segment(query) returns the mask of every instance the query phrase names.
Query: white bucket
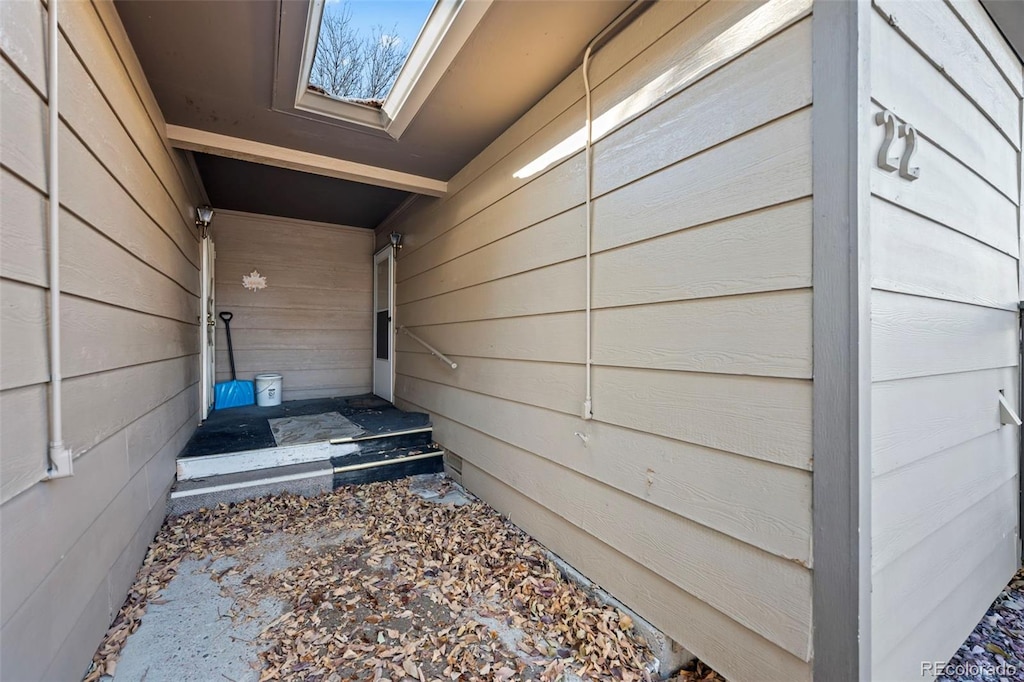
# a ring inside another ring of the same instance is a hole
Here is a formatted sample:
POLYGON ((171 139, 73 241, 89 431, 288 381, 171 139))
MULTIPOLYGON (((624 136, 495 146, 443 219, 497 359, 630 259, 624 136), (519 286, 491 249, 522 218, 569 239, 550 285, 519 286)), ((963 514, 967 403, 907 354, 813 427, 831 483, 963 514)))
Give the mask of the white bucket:
POLYGON ((281 405, 282 399, 282 375, 274 373, 256 374, 255 379, 256 402, 258 406, 264 407, 281 405))

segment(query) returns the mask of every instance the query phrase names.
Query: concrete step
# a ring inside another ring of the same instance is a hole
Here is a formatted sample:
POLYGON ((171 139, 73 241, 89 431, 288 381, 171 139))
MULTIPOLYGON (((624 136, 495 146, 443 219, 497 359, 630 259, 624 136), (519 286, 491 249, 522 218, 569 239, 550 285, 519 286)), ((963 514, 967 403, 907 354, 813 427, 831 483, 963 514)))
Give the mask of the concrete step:
POLYGON ((325 462, 341 457, 360 454, 377 454, 403 447, 428 446, 432 441, 432 427, 428 426, 387 433, 371 434, 319 442, 179 458, 177 462, 177 480, 184 481, 223 475, 242 473, 308 463, 325 462))
POLYGON ((177 481, 171 490, 168 506, 168 514, 175 515, 202 508, 210 508, 222 503, 229 503, 287 492, 309 496, 326 492, 342 485, 391 480, 422 473, 435 473, 443 471, 443 451, 431 445, 417 445, 376 452, 355 453, 330 459, 200 477, 177 481))

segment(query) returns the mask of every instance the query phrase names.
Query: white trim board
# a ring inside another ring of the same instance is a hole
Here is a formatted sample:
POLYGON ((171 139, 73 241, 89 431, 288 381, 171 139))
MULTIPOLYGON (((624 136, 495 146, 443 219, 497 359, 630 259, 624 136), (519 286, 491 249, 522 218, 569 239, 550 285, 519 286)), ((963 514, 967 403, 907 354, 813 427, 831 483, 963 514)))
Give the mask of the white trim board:
POLYGON ((185 490, 171 490, 170 499, 178 499, 231 490, 242 489, 298 480, 329 476, 333 476, 333 468, 328 467, 314 471, 275 476, 249 481, 237 481, 232 483, 218 484, 200 488, 193 488, 185 490))
POLYGON ((238 452, 183 458, 177 459, 177 479, 180 481, 305 463, 328 460, 332 457, 358 452, 359 446, 353 442, 333 444, 328 441, 321 442, 242 451, 238 452))
POLYGON ((167 139, 173 147, 186 150, 205 153, 330 177, 438 197, 446 195, 448 182, 426 177, 255 141, 167 123, 165 130, 167 139))

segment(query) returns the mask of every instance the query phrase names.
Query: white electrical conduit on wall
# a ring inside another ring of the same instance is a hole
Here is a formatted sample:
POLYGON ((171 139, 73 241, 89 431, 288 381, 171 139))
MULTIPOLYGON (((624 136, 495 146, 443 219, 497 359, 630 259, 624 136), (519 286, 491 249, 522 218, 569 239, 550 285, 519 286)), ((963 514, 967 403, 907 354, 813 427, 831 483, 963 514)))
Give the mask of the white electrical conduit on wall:
POLYGON ((59 134, 58 77, 58 64, 59 30, 57 0, 47 0, 48 36, 48 198, 49 336, 50 387, 49 400, 49 438, 47 480, 72 476, 72 453, 64 444, 62 430, 62 399, 60 301, 60 250, 59 217, 60 209, 58 163, 59 134))
POLYGON ((592 282, 592 214, 593 172, 592 137, 593 128, 592 105, 592 96, 589 78, 589 62, 594 47, 615 28, 643 4, 644 0, 636 0, 613 20, 587 44, 583 59, 582 71, 585 93, 586 120, 585 125, 585 167, 586 195, 585 199, 586 227, 585 256, 586 278, 585 324, 586 328, 586 393, 582 413, 582 419, 589 420, 593 418, 592 403, 592 282))

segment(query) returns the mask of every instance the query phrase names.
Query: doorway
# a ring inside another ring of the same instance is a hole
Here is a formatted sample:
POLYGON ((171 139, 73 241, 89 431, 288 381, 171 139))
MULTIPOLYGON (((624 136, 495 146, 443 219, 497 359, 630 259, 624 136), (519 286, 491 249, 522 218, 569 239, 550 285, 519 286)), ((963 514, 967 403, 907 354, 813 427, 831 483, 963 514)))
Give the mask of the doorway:
POLYGON ((394 371, 394 347, 395 343, 394 322, 394 250, 389 246, 374 255, 373 276, 374 285, 373 290, 373 394, 393 403, 394 371))

